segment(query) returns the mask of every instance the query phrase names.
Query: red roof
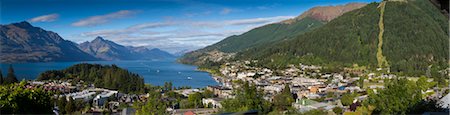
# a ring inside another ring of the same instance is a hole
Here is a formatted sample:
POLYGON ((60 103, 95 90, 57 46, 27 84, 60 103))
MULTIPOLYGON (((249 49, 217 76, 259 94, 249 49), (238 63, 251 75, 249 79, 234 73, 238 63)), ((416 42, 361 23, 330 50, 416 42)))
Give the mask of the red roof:
POLYGON ((197 115, 192 111, 188 111, 183 114, 185 115, 197 115))

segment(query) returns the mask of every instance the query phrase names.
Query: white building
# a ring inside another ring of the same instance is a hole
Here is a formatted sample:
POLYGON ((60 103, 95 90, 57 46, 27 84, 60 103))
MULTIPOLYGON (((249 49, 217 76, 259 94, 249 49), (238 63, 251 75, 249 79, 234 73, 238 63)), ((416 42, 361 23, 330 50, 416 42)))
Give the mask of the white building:
POLYGON ((221 108, 222 106, 220 102, 224 99, 221 98, 203 98, 202 101, 203 105, 208 106, 209 106, 210 103, 212 107, 213 108, 221 108))

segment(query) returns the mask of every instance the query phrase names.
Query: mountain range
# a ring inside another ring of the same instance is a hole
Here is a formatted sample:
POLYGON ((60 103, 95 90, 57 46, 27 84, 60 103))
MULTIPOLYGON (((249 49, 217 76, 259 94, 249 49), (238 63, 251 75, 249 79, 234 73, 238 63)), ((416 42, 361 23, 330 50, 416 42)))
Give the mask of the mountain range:
POLYGON ((289 31, 272 28, 268 25, 251 30, 241 35, 243 37, 232 36, 205 48, 187 54, 178 60, 181 62, 209 67, 214 66, 218 66, 226 60, 259 60, 257 65, 272 68, 281 68, 285 67, 289 64, 296 64, 301 63, 311 65, 320 65, 330 68, 338 68, 360 66, 373 70, 381 68, 391 72, 416 76, 420 75, 424 75, 430 70, 435 72, 445 69, 448 65, 448 18, 428 0, 386 0, 379 3, 375 2, 368 4, 363 7, 358 7, 339 16, 327 16, 329 13, 318 13, 321 15, 314 15, 315 12, 326 12, 321 10, 331 9, 324 7, 318 7, 311 9, 295 19, 288 20, 289 24, 296 24, 307 18, 322 21, 323 25, 310 29, 303 29, 300 31, 289 31), (244 36, 256 31, 266 29, 268 38, 258 36, 244 36), (232 50, 227 49, 227 46, 232 46, 248 42, 252 42, 248 47, 238 47, 232 50), (225 58, 217 59, 217 54, 223 55, 227 55, 231 58, 225 58), (259 43, 260 40, 266 40, 269 39, 270 42, 259 43), (337 17, 327 22, 323 22, 329 20, 327 17, 337 17), (235 38, 239 40, 229 40, 235 38))
POLYGON ((174 58, 174 56, 168 53, 157 48, 155 48, 150 50, 147 48, 143 47, 123 46, 108 40, 106 40, 99 36, 90 42, 85 42, 80 44, 79 47, 81 49, 89 54, 101 59, 106 60, 140 60, 157 59, 161 59, 174 58))
POLYGON ((85 61, 100 60, 84 52, 78 48, 76 43, 66 40, 60 37, 57 33, 45 30, 41 28, 32 26, 29 22, 21 22, 7 25, 0 25, 0 50, 1 54, 0 58, 0 62, 37 62, 60 61, 85 61))
POLYGON ((41 28, 32 26, 29 22, 23 21, 25 22, 14 23, 6 25, 0 25, 0 54, 1 52, 0 61, 1 63, 22 62, 42 62, 65 61, 84 61, 107 60, 136 60, 159 59, 175 58, 174 56, 166 52, 159 49, 152 49, 150 50, 144 47, 123 46, 108 40, 98 37, 94 40, 90 42, 86 42, 79 44, 66 40, 65 40, 56 33, 51 31, 47 31, 41 28))

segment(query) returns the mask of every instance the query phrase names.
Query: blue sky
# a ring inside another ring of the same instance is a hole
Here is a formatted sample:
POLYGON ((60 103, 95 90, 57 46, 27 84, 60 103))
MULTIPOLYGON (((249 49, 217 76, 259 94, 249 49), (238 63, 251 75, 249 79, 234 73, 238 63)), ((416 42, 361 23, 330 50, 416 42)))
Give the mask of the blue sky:
POLYGON ((0 24, 6 24, 23 21, 27 21, 36 26, 52 31, 56 32, 65 39, 79 43, 92 40, 97 36, 102 36, 106 39, 125 45, 140 46, 145 46, 151 48, 159 48, 172 52, 183 50, 191 50, 201 48, 219 41, 230 35, 237 35, 256 27, 271 23, 277 22, 297 16, 312 7, 319 6, 340 5, 352 2, 360 2, 367 3, 381 0, 219 0, 197 0, 195 1, 187 0, 80 0, 1 0, 0 19, 0 24))

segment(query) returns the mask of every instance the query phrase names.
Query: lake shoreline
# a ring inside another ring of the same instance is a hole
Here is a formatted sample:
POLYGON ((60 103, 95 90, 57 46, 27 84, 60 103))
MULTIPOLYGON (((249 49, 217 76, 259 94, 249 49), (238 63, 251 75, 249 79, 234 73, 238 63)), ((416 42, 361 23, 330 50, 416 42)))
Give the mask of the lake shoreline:
POLYGON ((179 63, 175 60, 160 60, 156 61, 146 60, 134 60, 128 61, 97 61, 63 62, 55 62, 23 63, 1 63, 1 69, 4 75, 6 75, 7 70, 10 64, 12 64, 18 79, 34 80, 38 77, 40 73, 51 70, 62 70, 72 66, 76 64, 85 63, 97 64, 106 65, 110 65, 114 64, 131 72, 141 75, 144 79, 145 84, 150 84, 154 86, 163 86, 165 82, 172 82, 175 87, 185 86, 189 86, 193 88, 203 88, 209 85, 216 85, 220 83, 215 80, 215 78, 213 75, 207 72, 197 70, 198 67, 193 65, 188 65, 179 63), (188 77, 192 77, 192 79, 188 79, 188 77))

